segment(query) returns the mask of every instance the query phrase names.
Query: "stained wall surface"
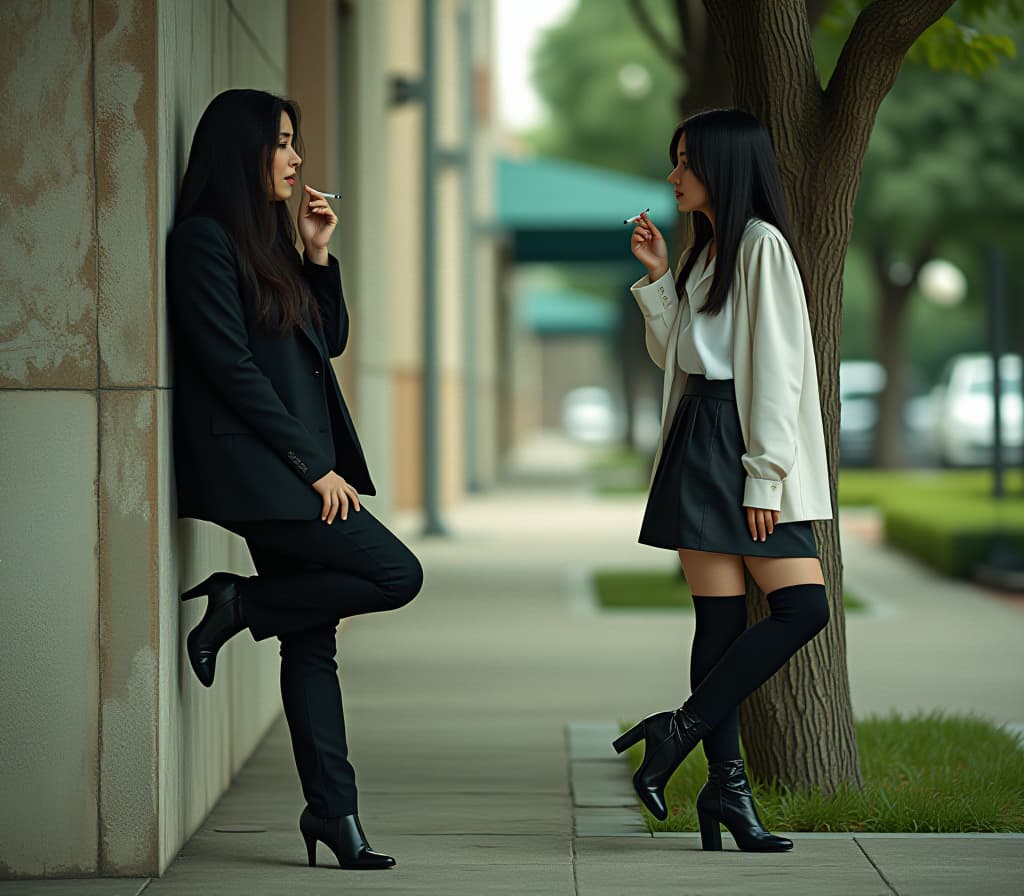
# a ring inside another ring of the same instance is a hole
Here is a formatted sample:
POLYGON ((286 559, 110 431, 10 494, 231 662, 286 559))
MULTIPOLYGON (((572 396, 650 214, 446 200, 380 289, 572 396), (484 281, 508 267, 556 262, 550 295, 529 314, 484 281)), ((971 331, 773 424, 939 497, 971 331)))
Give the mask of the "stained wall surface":
MULTIPOLYGON (((249 86, 295 97, 307 111, 311 174, 341 185, 346 198, 336 244, 353 318, 351 350, 334 364, 352 405, 379 492, 373 510, 381 517, 416 503, 420 462, 422 447, 422 172, 409 164, 422 138, 423 107, 390 103, 390 79, 397 70, 414 76, 421 65, 421 1, 408 0, 10 0, 0 5, 0 67, 6 128, 0 142, 13 191, 0 194, 0 582, 6 648, 0 652, 0 795, 0 878, 160 874, 217 800, 279 713, 277 642, 236 638, 219 654, 216 685, 207 691, 193 678, 184 651, 185 635, 201 616, 204 601, 181 604, 177 595, 215 570, 253 572, 244 543, 213 524, 177 519, 172 454, 173 369, 164 296, 165 243, 196 123, 209 101, 224 89, 249 86), (382 291, 380 241, 375 231, 351 223, 379 213, 378 222, 404 250, 392 282, 382 291)), ((440 230, 444 495, 457 500, 463 485, 466 383, 473 376, 483 385, 475 393, 485 425, 495 428, 494 354, 481 354, 477 371, 466 371, 461 351, 466 231, 457 222, 468 197, 464 176, 451 169, 438 182, 443 208, 440 230)), ((495 339, 493 251, 481 239, 474 243, 481 280, 477 326, 484 339, 495 339)), ((487 3, 446 0, 437 6, 444 59, 458 46, 458 17, 470 5, 486 44, 487 3)), ((440 69, 442 136, 452 145, 466 138, 458 119, 459 71, 448 61, 440 69)), ((472 140, 476 167, 485 172, 486 127, 472 140)), ((493 438, 483 436, 487 469, 493 470, 493 438)), ((486 219, 489 199, 476 197, 477 215, 486 219)))

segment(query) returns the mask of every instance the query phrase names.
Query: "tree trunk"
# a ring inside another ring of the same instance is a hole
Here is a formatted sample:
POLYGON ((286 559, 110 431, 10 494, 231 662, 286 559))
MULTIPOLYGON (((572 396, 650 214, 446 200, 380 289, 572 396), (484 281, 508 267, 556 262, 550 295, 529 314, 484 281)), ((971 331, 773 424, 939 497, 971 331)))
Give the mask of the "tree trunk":
POLYGON ((877 467, 888 469, 902 468, 906 463, 903 411, 907 393, 906 374, 906 330, 912 290, 921 268, 934 254, 934 240, 927 240, 909 269, 907 283, 896 283, 891 278, 892 257, 883 241, 876 242, 872 256, 874 273, 878 284, 880 301, 877 325, 879 350, 878 359, 886 371, 886 383, 879 400, 874 461, 877 467))
MULTIPOLYGON (((851 231, 853 206, 863 161, 878 106, 893 84, 904 55, 918 35, 951 5, 951 0, 876 0, 860 14, 827 89, 823 92, 813 56, 806 0, 787 0, 747 6, 740 17, 729 0, 704 0, 727 57, 735 105, 756 114, 771 132, 794 222, 794 239, 809 282, 808 304, 816 358, 832 495, 835 506, 839 423, 838 381, 843 266, 851 231)), ((837 519, 813 523, 832 613, 830 625, 741 706, 742 731, 751 771, 758 777, 804 790, 818 785, 827 795, 843 785, 862 786, 850 695, 842 598, 842 564, 837 519)), ((751 622, 768 615, 766 599, 748 575, 748 594, 751 622)))

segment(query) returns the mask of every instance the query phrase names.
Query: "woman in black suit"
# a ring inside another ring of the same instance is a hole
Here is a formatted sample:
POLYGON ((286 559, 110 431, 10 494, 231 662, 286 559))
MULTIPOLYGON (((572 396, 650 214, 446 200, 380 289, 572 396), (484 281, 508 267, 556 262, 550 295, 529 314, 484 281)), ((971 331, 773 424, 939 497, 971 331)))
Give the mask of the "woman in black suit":
POLYGON ((297 221, 305 258, 296 251, 296 231, 287 208, 301 163, 297 107, 262 91, 230 90, 215 97, 201 118, 193 142, 168 245, 168 299, 175 358, 174 444, 179 516, 212 521, 245 539, 258 574, 249 578, 218 571, 181 597, 209 596, 205 616, 188 637, 188 657, 202 685, 212 685, 218 649, 246 627, 257 641, 275 635, 281 642, 281 692, 306 805, 299 822, 311 865, 315 865, 317 840, 332 848, 342 868, 391 868, 394 858, 371 851, 358 821, 355 776, 349 760, 335 654, 335 632, 340 618, 401 607, 413 599, 422 585, 422 570, 415 556, 360 503, 359 494, 375 494, 362 449, 329 359, 343 352, 350 329, 337 260, 326 250, 338 219, 324 197, 304 186, 297 221))

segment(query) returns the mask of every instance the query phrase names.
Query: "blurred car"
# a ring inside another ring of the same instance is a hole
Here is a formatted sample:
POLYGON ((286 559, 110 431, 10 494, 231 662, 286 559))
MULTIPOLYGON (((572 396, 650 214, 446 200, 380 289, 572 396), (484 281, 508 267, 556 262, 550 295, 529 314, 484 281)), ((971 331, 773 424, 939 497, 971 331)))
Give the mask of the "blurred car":
POLYGON ((840 457, 842 465, 859 466, 869 464, 873 459, 878 419, 879 398, 887 379, 885 369, 879 362, 863 360, 859 361, 841 361, 839 370, 840 426, 840 457))
MULTIPOLYGON (((954 356, 950 360, 933 392, 932 438, 936 455, 942 464, 950 466, 978 466, 990 464, 993 460, 994 440, 993 364, 991 354, 972 353, 954 356)), ((1024 418, 1021 393, 1021 357, 1007 354, 999 358, 1001 397, 1000 402, 1003 456, 1004 463, 1021 463, 1024 450, 1024 418)))
MULTIPOLYGON (((887 384, 887 374, 883 364, 869 360, 847 360, 840 362, 839 374, 840 422, 840 461, 843 466, 865 466, 873 463, 875 458, 881 394, 887 384)), ((933 462, 929 435, 932 418, 932 397, 928 395, 912 395, 905 400, 902 409, 904 460, 913 465, 926 465, 933 462)), ((917 380, 912 368, 907 374, 912 389, 917 380)))
POLYGON ((623 438, 625 427, 623 415, 609 390, 597 386, 578 387, 565 394, 562 403, 562 426, 567 434, 578 441, 590 444, 598 444, 609 443, 623 438))

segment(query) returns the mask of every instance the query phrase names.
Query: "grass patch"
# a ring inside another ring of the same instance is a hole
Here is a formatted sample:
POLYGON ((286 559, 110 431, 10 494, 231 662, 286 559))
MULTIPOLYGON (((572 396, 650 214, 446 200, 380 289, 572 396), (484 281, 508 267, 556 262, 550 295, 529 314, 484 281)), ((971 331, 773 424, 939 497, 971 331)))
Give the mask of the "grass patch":
MULTIPOLYGON (((970 509, 993 511, 995 503, 991 497, 992 487, 992 473, 983 469, 953 470, 901 470, 893 471, 839 468, 838 497, 840 506, 905 507, 919 503, 940 504, 948 511, 954 503, 959 511, 961 504, 970 509)), ((1024 472, 1012 468, 1006 471, 1004 482, 1009 499, 1005 503, 1010 504, 1021 501, 1024 490, 1024 472)))
MULTIPOLYGON (((691 591, 684 577, 676 571, 664 572, 617 570, 609 570, 592 573, 592 585, 600 606, 605 609, 671 609, 692 612, 693 608, 691 591)), ((843 597, 844 607, 847 612, 859 612, 866 609, 866 604, 855 596, 844 590, 843 597)))
MULTIPOLYGON (((1024 832, 1024 751, 1015 735, 977 717, 933 713, 908 716, 871 717, 855 723, 865 784, 863 790, 844 789, 829 798, 816 791, 807 794, 752 782, 761 818, 769 829, 787 831, 910 833, 1024 832)), ((695 797, 706 779, 707 765, 699 746, 682 764, 665 791, 670 816, 662 823, 642 809, 652 831, 697 831, 695 797)), ((642 743, 627 754, 634 769, 642 759, 642 743)))
POLYGON ((646 494, 649 486, 653 457, 621 448, 604 449, 592 455, 588 463, 588 472, 594 491, 600 495, 646 494))

